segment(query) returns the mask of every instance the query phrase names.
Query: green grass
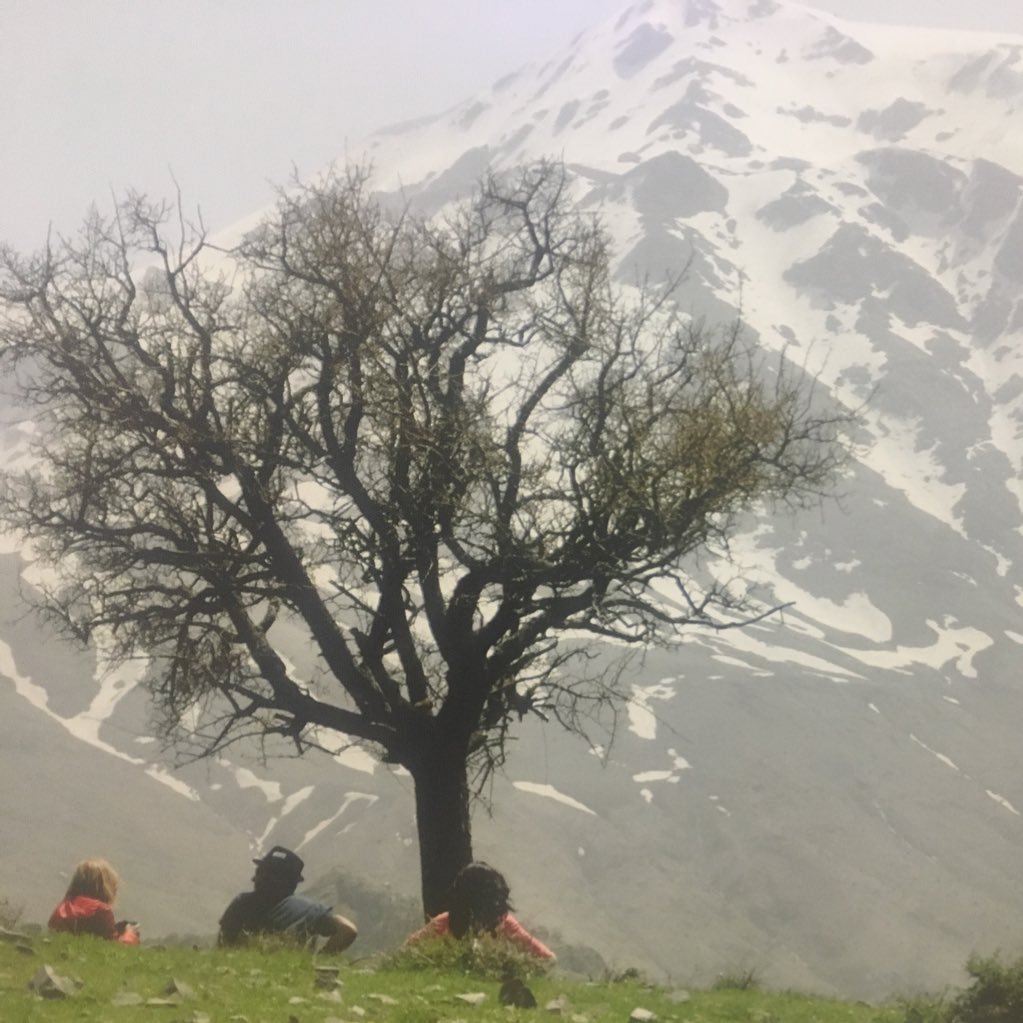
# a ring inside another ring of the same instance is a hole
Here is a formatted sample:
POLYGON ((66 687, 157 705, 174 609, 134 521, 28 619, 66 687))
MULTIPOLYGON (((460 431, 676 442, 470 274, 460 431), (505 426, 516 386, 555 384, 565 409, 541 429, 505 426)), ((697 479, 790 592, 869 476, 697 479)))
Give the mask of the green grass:
POLYGON ((285 1023, 325 1023, 331 1019, 354 1023, 507 1023, 516 1019, 551 1019, 544 1006, 553 999, 564 999, 563 1023, 626 1023, 635 1007, 654 1012, 659 1023, 901 1023, 905 1015, 899 1010, 761 990, 692 991, 688 1001, 673 1000, 671 991, 646 986, 639 981, 586 983, 552 975, 527 977, 539 1008, 511 1010, 498 1003, 500 981, 492 975, 479 975, 473 962, 452 965, 455 953, 446 948, 439 958, 448 965, 440 969, 425 958, 355 961, 286 948, 207 949, 127 947, 90 938, 42 935, 30 938, 31 950, 10 941, 0 942, 0 1019, 5 1023, 60 1021, 203 1023, 285 1023), (44 1000, 29 990, 29 981, 44 963, 81 986, 64 1000, 44 1000), (339 1001, 323 998, 330 993, 317 986, 316 966, 339 965, 339 1001), (477 991, 487 996, 480 1005, 467 1004, 456 996, 477 991), (166 991, 173 981, 185 991, 186 997, 169 998, 166 991), (148 1004, 151 999, 177 1004, 148 1004))

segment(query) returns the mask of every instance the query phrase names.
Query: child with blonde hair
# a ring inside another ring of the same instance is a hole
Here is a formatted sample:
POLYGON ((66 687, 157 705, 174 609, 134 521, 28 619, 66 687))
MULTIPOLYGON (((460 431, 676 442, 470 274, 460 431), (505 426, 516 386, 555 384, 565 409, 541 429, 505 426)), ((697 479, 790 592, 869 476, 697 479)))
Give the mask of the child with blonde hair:
POLYGON ((52 913, 48 925, 52 931, 91 935, 128 944, 139 945, 140 937, 137 925, 126 921, 116 921, 112 909, 119 887, 119 879, 115 870, 105 859, 95 858, 82 861, 76 865, 65 896, 52 913))

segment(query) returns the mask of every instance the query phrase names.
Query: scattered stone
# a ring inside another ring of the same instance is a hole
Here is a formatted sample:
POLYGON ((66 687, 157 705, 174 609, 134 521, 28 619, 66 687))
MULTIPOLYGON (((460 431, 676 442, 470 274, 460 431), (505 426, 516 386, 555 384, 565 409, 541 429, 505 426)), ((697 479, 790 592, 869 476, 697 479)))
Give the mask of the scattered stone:
POLYGON ((145 1000, 141 994, 131 991, 124 991, 116 993, 111 1000, 111 1004, 117 1007, 123 1007, 136 1006, 142 1004, 145 1000))
POLYGON ((558 997, 550 1000, 546 1003, 544 1009, 548 1014, 559 1015, 563 1014, 568 1005, 568 999, 563 995, 559 995, 558 997))
POLYGON ((29 981, 28 988, 43 998, 52 999, 62 999, 73 996, 77 990, 72 979, 59 975, 50 965, 42 965, 29 981))
POLYGON ((333 990, 320 992, 317 997, 321 1000, 336 1003, 342 1003, 343 998, 339 990, 335 989, 333 990))
POLYGON ((195 991, 190 985, 175 978, 172 978, 163 989, 163 994, 169 997, 185 1000, 191 999, 195 997, 195 991))
POLYGON ((315 987, 325 989, 333 989, 342 986, 342 982, 339 976, 339 972, 340 968, 336 966, 315 966, 315 987))
POLYGON ((657 1019, 656 1014, 649 1010, 638 1006, 631 1011, 629 1018, 630 1023, 656 1023, 657 1019))
POLYGON ((187 1023, 211 1023, 211 1018, 207 1013, 196 1010, 198 1011, 194 1011, 187 1023))
POLYGON ((462 1002, 473 1006, 477 1006, 483 1003, 486 999, 486 994, 483 992, 470 992, 455 995, 454 998, 462 1002))
POLYGON ((249 1019, 244 1015, 240 1014, 236 1014, 229 1017, 229 1023, 250 1023, 249 1019))
POLYGON ((366 1011, 363 1007, 356 1005, 350 1006, 349 1013, 361 1019, 366 1016, 366 1011))
POLYGON ((297 1005, 306 1004, 309 1000, 301 996, 296 996, 289 997, 288 1002, 289 1005, 297 1005))
POLYGON ((570 1016, 571 1023, 590 1023, 590 1018, 585 1014, 577 1013, 570 1016))
POLYGON ((521 1008, 533 1008, 537 1006, 537 1001, 533 992, 520 978, 512 976, 506 978, 501 985, 499 993, 499 1001, 503 1005, 521 1008))
POLYGON ((666 997, 669 1001, 677 1003, 684 1003, 691 1000, 691 996, 689 991, 684 989, 677 989, 667 993, 666 997))
POLYGON ((180 1001, 175 999, 167 998, 160 998, 154 997, 146 1000, 144 1004, 149 1007, 155 1007, 176 1008, 180 1006, 180 1001))
POLYGON ((399 1001, 388 995, 376 993, 370 993, 366 995, 366 997, 375 1001, 382 1005, 389 1006, 395 1006, 399 1004, 399 1001))

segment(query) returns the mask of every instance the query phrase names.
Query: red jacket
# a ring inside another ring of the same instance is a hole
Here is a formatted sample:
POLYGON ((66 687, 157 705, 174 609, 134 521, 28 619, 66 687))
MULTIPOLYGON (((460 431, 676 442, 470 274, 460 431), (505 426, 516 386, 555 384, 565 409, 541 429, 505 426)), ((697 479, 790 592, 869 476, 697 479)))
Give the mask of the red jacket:
POLYGON ((132 927, 125 927, 122 931, 118 931, 113 913, 109 904, 86 896, 77 896, 71 899, 64 899, 55 909, 51 915, 48 924, 50 930, 78 934, 87 934, 132 945, 140 944, 139 933, 132 927))
MULTIPOLYGON (((496 935, 509 941, 525 951, 539 958, 552 960, 557 957, 547 946, 528 932, 509 911, 500 921, 495 931, 496 935)), ((445 936, 450 934, 449 912, 444 912, 430 919, 424 927, 410 935, 406 940, 406 944, 415 943, 428 938, 445 936)))

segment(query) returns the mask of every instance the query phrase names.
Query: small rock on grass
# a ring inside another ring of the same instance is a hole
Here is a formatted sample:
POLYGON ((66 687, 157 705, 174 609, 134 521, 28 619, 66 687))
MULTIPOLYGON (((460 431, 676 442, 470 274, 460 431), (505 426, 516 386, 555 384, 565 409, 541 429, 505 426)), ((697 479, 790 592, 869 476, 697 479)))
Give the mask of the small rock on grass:
POLYGON ((316 987, 326 989, 331 989, 342 986, 342 981, 339 976, 339 967, 335 966, 323 966, 317 965, 315 968, 315 978, 314 983, 316 987))
POLYGON ((133 991, 122 991, 114 995, 111 1000, 111 1004, 117 1007, 123 1007, 136 1006, 142 1004, 145 1000, 141 994, 133 991))
POLYGON ((553 1015, 562 1015, 568 1005, 568 1000, 564 995, 561 995, 548 1001, 544 1007, 546 1012, 553 1015))
POLYGON ((365 997, 375 1001, 382 1005, 389 1006, 395 1006, 399 1004, 399 1001, 388 995, 376 993, 368 993, 365 997))
POLYGON ((195 997, 195 992, 191 985, 173 978, 164 986, 163 993, 169 997, 176 997, 182 999, 190 999, 195 997))
POLYGON ((631 1012, 629 1018, 630 1023, 656 1023, 657 1018, 656 1014, 649 1010, 641 1007, 636 1007, 631 1012))
POLYGON ((499 1000, 502 1005, 520 1008, 531 1008, 536 1007, 537 1001, 531 989, 519 977, 508 977, 502 982, 499 992, 499 1000))
POLYGON ((28 987, 42 998, 53 999, 63 999, 74 995, 77 989, 72 979, 59 975, 50 965, 42 965, 28 982, 28 987))
POLYGON ((486 994, 483 992, 469 992, 455 995, 454 998, 464 1003, 475 1006, 482 1004, 486 999, 486 994))

